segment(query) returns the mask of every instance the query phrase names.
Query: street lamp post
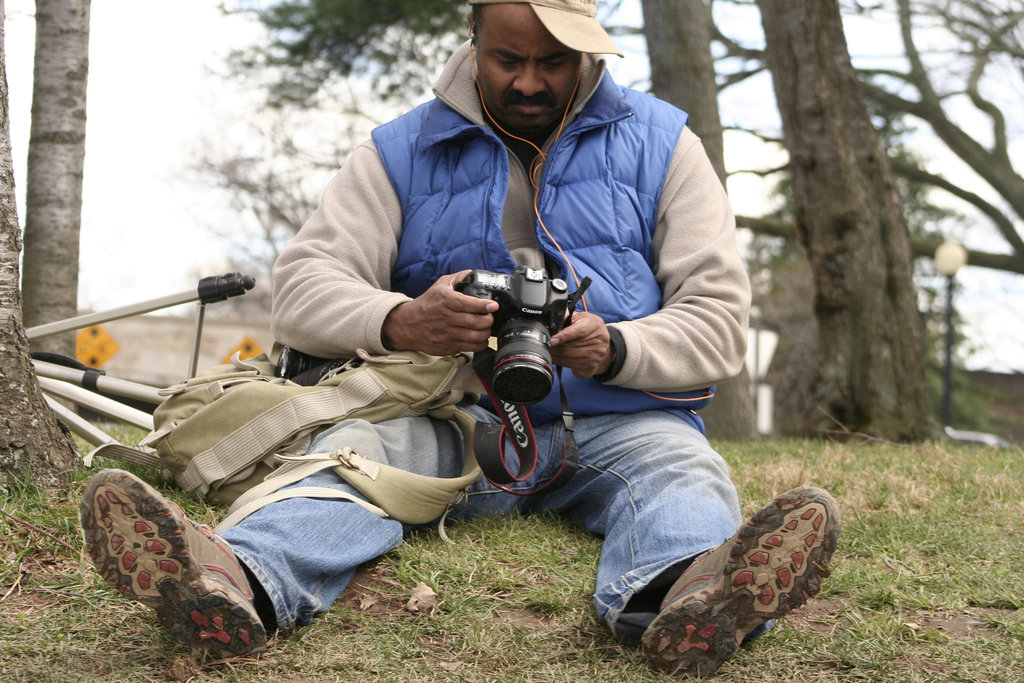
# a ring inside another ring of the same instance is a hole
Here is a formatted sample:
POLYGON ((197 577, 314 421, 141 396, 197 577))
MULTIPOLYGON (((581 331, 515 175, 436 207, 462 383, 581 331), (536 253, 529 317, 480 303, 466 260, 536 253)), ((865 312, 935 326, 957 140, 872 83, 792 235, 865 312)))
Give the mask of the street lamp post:
POLYGON ((967 253, 963 246, 949 238, 939 246, 935 253, 935 262, 937 270, 946 277, 946 305, 945 316, 946 332, 945 357, 943 383, 943 396, 942 417, 944 426, 952 426, 952 352, 954 340, 953 323, 953 306, 954 280, 956 272, 967 263, 967 253))

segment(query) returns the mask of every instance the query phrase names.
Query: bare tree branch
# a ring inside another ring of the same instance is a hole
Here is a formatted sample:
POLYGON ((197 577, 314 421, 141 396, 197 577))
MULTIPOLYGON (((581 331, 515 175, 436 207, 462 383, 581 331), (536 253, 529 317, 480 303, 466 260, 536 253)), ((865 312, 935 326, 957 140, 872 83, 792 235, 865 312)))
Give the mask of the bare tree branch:
MULTIPOLYGON (((795 224, 779 219, 738 215, 736 219, 738 227, 749 229, 757 234, 782 238, 788 240, 796 240, 798 236, 795 224)), ((999 270, 1024 275, 1024 265, 1015 254, 999 254, 972 249, 968 249, 968 263, 972 266, 999 270)), ((942 242, 940 238, 926 237, 911 237, 911 247, 915 258, 933 258, 936 249, 942 242)))

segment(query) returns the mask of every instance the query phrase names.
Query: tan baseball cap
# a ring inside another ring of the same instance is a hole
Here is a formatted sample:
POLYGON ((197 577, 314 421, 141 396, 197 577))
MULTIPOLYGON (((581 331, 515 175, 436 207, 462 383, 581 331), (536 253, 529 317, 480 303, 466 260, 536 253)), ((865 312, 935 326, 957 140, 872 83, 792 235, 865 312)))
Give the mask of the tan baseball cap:
POLYGON ((546 29, 563 45, 579 52, 624 55, 596 18, 597 8, 597 0, 470 0, 470 4, 499 4, 511 2, 525 3, 531 5, 537 16, 546 29))

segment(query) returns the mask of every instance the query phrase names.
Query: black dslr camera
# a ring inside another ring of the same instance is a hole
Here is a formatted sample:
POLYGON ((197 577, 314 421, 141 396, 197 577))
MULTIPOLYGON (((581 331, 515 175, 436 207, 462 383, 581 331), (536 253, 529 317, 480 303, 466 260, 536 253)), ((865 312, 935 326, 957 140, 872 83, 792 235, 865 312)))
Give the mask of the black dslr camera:
POLYGON ((552 387, 553 376, 549 337, 562 329, 569 302, 575 300, 568 292, 567 282, 559 278, 549 279, 542 270, 519 266, 510 275, 475 269, 454 286, 456 290, 478 298, 496 301, 500 306, 495 313, 492 332, 497 339, 497 344, 490 384, 495 396, 502 401, 522 405, 534 404, 547 396, 552 387))

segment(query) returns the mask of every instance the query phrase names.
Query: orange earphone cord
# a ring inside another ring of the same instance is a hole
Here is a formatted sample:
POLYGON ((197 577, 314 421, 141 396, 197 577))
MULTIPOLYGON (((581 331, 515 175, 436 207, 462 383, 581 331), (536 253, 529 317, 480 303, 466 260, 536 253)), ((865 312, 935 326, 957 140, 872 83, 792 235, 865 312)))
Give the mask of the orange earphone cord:
MULTIPOLYGON (((540 187, 540 181, 547 155, 536 144, 531 141, 508 132, 495 120, 488 110, 479 84, 475 58, 475 54, 471 59, 474 75, 474 81, 477 88, 483 110, 487 117, 494 126, 508 137, 528 144, 537 151, 529 171, 530 184, 535 189, 533 203, 534 213, 541 227, 552 242, 565 262, 578 288, 580 284, 580 280, 568 257, 546 226, 539 212, 538 202, 540 187)), ((668 401, 681 403, 702 401, 714 396, 715 392, 708 390, 699 397, 687 398, 676 398, 662 395, 647 391, 642 392, 652 397, 668 401)), ((555 138, 555 142, 563 131, 568 113, 579 86, 582 73, 582 62, 572 94, 567 104, 555 138)), ((579 298, 583 304, 584 311, 588 311, 585 294, 579 298)))
MULTIPOLYGON (((547 156, 534 142, 510 133, 503 128, 490 113, 485 102, 479 83, 475 58, 475 54, 471 59, 474 75, 474 81, 479 95, 482 108, 486 116, 494 126, 508 137, 528 144, 537 151, 528 173, 531 186, 534 188, 533 209, 539 224, 556 248, 567 266, 578 289, 580 283, 580 279, 567 255, 558 242, 548 229, 540 214, 538 205, 540 186, 540 179, 547 156)), ((567 103, 555 137, 555 142, 563 131, 568 114, 580 83, 582 72, 582 55, 580 55, 581 63, 572 93, 567 103)), ((588 311, 585 295, 581 297, 584 311, 588 311)))

